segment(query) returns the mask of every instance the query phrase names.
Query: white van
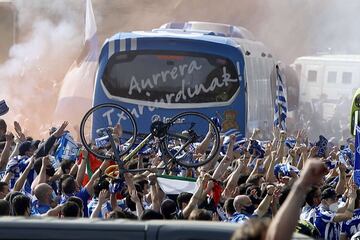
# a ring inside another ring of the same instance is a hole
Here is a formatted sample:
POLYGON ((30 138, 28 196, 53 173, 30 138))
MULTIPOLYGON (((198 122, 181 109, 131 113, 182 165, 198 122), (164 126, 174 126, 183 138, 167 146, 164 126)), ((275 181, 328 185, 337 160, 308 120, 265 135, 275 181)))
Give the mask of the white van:
POLYGON ((318 112, 325 120, 333 117, 337 105, 343 103, 345 107, 350 104, 344 104, 350 102, 353 94, 360 85, 360 81, 359 77, 360 73, 360 55, 320 55, 318 56, 305 56, 297 58, 292 65, 296 71, 300 81, 299 100, 300 104, 309 104, 306 106, 311 106, 314 112, 318 112))

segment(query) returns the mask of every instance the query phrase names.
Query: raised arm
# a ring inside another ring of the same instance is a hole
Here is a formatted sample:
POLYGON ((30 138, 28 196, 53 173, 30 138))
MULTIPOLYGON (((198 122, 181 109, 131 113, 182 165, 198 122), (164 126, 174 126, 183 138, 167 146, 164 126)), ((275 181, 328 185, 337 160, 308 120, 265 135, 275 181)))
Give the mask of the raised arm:
POLYGON ((183 213, 184 218, 187 219, 190 215, 191 211, 196 208, 202 195, 203 191, 204 188, 210 178, 211 177, 207 174, 204 175, 206 176, 199 176, 197 181, 198 185, 198 187, 195 192, 192 196, 187 206, 184 208, 183 213))
POLYGON ((134 188, 130 193, 131 199, 134 203, 135 201, 136 207, 136 211, 138 218, 139 219, 140 219, 142 215, 144 210, 143 207, 143 206, 140 199, 138 195, 138 193, 134 188))
POLYGON ((275 186, 271 185, 267 186, 267 194, 263 200, 261 202, 258 207, 253 213, 260 217, 264 216, 267 212, 270 206, 271 202, 273 198, 273 194, 275 190, 275 186))
POLYGON ((275 157, 274 157, 276 153, 274 152, 273 151, 270 155, 270 164, 268 170, 267 168, 266 176, 265 178, 266 182, 272 182, 276 181, 276 178, 274 174, 274 167, 276 163, 275 157))
POLYGON ((68 126, 68 122, 66 120, 44 143, 40 145, 36 155, 36 158, 43 157, 49 154, 49 152, 54 144, 57 138, 61 137, 64 132, 66 127, 68 126))
POLYGON ((354 210, 355 205, 356 193, 356 187, 354 184, 349 190, 348 199, 349 197, 348 205, 345 211, 341 213, 337 212, 333 219, 334 222, 340 222, 348 220, 352 218, 354 210))
POLYGON ((276 152, 277 156, 276 156, 281 162, 283 161, 284 153, 285 141, 286 137, 286 133, 285 131, 281 131, 280 134, 279 139, 280 137, 279 145, 278 143, 277 154, 276 152))
POLYGON ((90 217, 91 219, 95 218, 99 218, 99 215, 101 211, 102 207, 102 206, 106 201, 106 197, 108 193, 109 192, 105 189, 101 190, 99 194, 98 203, 91 215, 90 217))
POLYGON ((345 192, 346 184, 346 166, 342 163, 341 162, 338 166, 338 171, 339 181, 337 183, 335 190, 337 194, 337 195, 341 195, 345 192))
POLYGON ((207 134, 201 143, 196 147, 195 152, 195 153, 200 154, 206 153, 205 152, 208 147, 211 140, 211 136, 213 135, 212 132, 213 132, 212 127, 209 123, 208 131, 207 134))
POLYGON ((225 155, 218 166, 217 167, 214 172, 212 178, 216 180, 219 180, 227 168, 231 163, 233 159, 233 148, 235 140, 235 135, 231 135, 230 137, 230 141, 225 155))
POLYGON ((14 186, 13 191, 21 191, 21 190, 23 187, 29 173, 32 168, 33 168, 34 164, 34 159, 33 155, 30 159, 28 164, 24 171, 20 176, 16 182, 14 186))
POLYGON ((263 161, 263 159, 257 159, 255 165, 255 166, 249 176, 246 182, 247 184, 249 180, 250 180, 252 176, 258 173, 258 170, 261 165, 262 165, 263 161))
POLYGON ((160 193, 157 191, 159 190, 157 186, 158 184, 156 174, 151 174, 147 177, 149 178, 150 192, 151 196, 152 208, 154 211, 160 212, 161 201, 160 198, 160 193))
MULTIPOLYGON (((82 159, 80 164, 80 168, 79 166, 78 169, 76 176, 76 180, 79 185, 80 186, 81 186, 84 178, 86 169, 86 165, 88 161, 88 153, 85 149, 81 149, 81 153, 82 159)), ((76 165, 75 163, 74 167, 76 165)))
POLYGON ((46 168, 49 164, 50 166, 50 160, 49 156, 46 156, 42 158, 42 165, 39 174, 34 180, 31 186, 32 191, 34 191, 35 187, 40 184, 42 183, 46 183, 46 168))
POLYGON ((109 161, 104 160, 100 166, 92 176, 89 181, 85 186, 85 188, 91 197, 92 196, 94 195, 94 191, 93 187, 95 180, 101 176, 105 171, 106 169, 109 165, 109 161))
POLYGON ((10 155, 11 151, 11 147, 14 142, 14 137, 12 133, 10 132, 5 135, 6 141, 5 146, 1 154, 0 161, 0 169, 1 169, 5 168, 9 160, 10 155))
MULTIPOLYGON (((220 138, 220 142, 219 144, 220 146, 214 158, 208 163, 201 167, 201 169, 202 169, 206 172, 210 171, 209 170, 214 168, 220 156, 221 147, 223 144, 224 140, 224 136, 221 136, 220 138)), ((213 146, 209 155, 212 155, 215 150, 215 146, 213 146)))
POLYGON ((229 180, 226 185, 225 189, 233 190, 237 185, 237 183, 239 179, 240 175, 246 167, 246 166, 243 160, 238 159, 237 162, 238 163, 236 168, 231 174, 229 178, 229 180))
POLYGON ((15 139, 16 145, 13 151, 10 156, 10 159, 18 155, 19 153, 19 148, 21 143, 25 141, 26 141, 26 139, 25 135, 22 131, 22 129, 20 125, 17 121, 14 121, 14 128, 17 136, 16 137, 16 141, 15 139))

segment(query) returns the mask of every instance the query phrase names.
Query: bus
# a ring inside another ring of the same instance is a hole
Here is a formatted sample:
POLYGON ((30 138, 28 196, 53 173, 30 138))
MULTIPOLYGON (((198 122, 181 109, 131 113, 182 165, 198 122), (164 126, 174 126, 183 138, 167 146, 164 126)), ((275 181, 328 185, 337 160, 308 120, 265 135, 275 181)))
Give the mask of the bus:
POLYGON ((139 132, 147 133, 151 122, 159 120, 165 121, 177 113, 191 110, 200 112, 210 117, 218 117, 222 124, 222 131, 235 129, 244 136, 255 127, 271 132, 274 115, 275 83, 274 73, 277 62, 270 51, 260 41, 256 41, 251 32, 244 28, 225 24, 201 22, 184 22, 180 23, 168 23, 150 31, 119 32, 105 41, 102 47, 99 58, 99 64, 96 75, 93 100, 93 106, 106 102, 119 104, 127 108, 137 120, 139 132))

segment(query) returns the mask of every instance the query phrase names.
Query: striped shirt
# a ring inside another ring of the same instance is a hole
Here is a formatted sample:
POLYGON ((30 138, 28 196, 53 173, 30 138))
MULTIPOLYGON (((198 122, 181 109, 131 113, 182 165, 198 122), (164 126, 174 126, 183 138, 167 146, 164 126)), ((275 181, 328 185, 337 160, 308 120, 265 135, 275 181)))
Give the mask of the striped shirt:
POLYGON ((316 209, 315 213, 316 215, 314 223, 315 226, 318 230, 320 232, 321 238, 328 240, 339 240, 340 238, 340 224, 336 222, 333 221, 334 217, 335 217, 336 213, 330 211, 326 209, 325 209, 323 205, 321 205, 316 209))

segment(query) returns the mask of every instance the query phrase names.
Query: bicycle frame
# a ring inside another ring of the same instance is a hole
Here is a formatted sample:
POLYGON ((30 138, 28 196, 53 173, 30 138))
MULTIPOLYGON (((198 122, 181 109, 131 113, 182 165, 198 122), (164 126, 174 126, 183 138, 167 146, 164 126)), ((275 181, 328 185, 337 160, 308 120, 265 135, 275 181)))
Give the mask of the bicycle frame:
MULTIPOLYGON (((126 172, 140 172, 148 170, 147 168, 138 169, 130 170, 124 168, 124 164, 127 162, 137 154, 145 145, 149 143, 150 139, 154 137, 157 134, 151 133, 154 131, 159 132, 164 131, 164 129, 167 129, 167 125, 162 122, 158 122, 156 127, 153 123, 151 128, 153 129, 139 144, 135 149, 134 149, 122 160, 119 155, 118 150, 117 152, 115 142, 110 129, 106 130, 107 135, 108 135, 111 146, 111 147, 114 152, 115 161, 117 162, 119 170, 119 178, 126 172), (158 123, 162 123, 160 125, 160 127, 158 123)), ((170 134, 165 130, 164 135, 170 135, 175 136, 181 139, 187 139, 187 140, 178 151, 170 160, 169 158, 169 162, 173 161, 178 154, 183 150, 193 141, 193 137, 188 139, 181 134, 170 134)), ((166 169, 167 163, 165 163, 165 168, 163 169, 166 169)), ((160 150, 163 151, 161 148, 160 146, 160 150)))

